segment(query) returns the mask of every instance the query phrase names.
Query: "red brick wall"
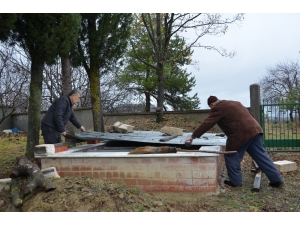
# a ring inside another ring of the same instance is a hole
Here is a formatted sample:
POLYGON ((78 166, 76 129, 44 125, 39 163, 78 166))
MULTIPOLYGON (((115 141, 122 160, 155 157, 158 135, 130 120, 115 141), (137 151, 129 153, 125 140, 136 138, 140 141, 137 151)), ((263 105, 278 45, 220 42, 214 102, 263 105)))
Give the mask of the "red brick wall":
POLYGON ((156 191, 181 192, 194 192, 217 193, 218 189, 218 181, 220 170, 220 156, 205 156, 201 157, 136 157, 130 158, 126 157, 98 158, 41 158, 42 168, 55 167, 58 173, 61 177, 80 176, 85 176, 108 180, 113 182, 122 183, 136 187, 142 190, 152 192, 156 191))

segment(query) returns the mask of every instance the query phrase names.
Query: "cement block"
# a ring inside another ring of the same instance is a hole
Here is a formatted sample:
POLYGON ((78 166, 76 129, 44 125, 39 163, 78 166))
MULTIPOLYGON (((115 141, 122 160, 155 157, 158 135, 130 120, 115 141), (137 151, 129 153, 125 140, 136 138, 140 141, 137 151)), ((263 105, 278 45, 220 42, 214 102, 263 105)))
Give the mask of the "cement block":
POLYGON ((60 178, 60 177, 57 172, 55 167, 51 167, 43 169, 41 171, 44 175, 46 178, 50 178, 54 177, 55 178, 60 178))
POLYGON ((118 121, 119 122, 114 123, 113 127, 120 127, 118 126, 122 125, 122 123, 118 121))
POLYGON ((160 130, 160 132, 172 135, 176 135, 181 136, 183 135, 183 129, 174 127, 170 127, 166 126, 164 128, 163 126, 160 130))
POLYGON ((55 146, 52 144, 42 144, 40 145, 36 145, 34 149, 34 154, 37 155, 51 155, 55 153, 55 146))
POLYGON ((9 190, 10 188, 10 186, 11 178, 7 178, 3 179, 0 179, 0 192, 4 190, 9 190))
POLYGON ((296 162, 286 161, 288 160, 285 160, 281 161, 275 161, 274 163, 277 168, 280 172, 288 172, 292 171, 297 170, 297 166, 296 162))
POLYGON ((127 124, 124 124, 120 122, 116 122, 113 126, 114 130, 119 133, 125 133, 129 132, 129 133, 133 132, 133 128, 135 127, 127 124))

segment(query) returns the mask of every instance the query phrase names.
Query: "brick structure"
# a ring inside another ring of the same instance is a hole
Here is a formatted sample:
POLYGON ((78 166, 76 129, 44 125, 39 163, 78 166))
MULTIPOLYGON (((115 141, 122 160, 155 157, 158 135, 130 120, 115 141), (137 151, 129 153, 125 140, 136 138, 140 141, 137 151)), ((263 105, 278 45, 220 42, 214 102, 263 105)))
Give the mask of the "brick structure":
MULTIPOLYGON (((203 153, 181 153, 161 154, 129 155, 123 152, 117 153, 103 153, 99 152, 87 153, 66 152, 58 153, 45 157, 41 157, 41 162, 42 168, 55 167, 60 177, 84 176, 102 179, 134 186, 144 191, 153 192, 157 191, 162 192, 198 192, 214 194, 218 194, 219 189, 218 180, 220 172, 221 155, 217 154, 203 153)), ((213 148, 220 149, 220 145, 200 148, 210 150, 213 148)))

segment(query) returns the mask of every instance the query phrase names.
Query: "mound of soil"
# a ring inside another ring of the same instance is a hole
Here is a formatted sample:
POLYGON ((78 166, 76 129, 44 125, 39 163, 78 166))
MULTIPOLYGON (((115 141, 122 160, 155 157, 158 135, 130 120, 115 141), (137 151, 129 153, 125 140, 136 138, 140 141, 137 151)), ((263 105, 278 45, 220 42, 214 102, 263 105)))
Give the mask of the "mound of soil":
MULTIPOLYGON (((75 177, 71 178, 53 178, 52 181, 55 185, 56 189, 52 191, 46 192, 42 190, 36 190, 24 198, 22 207, 18 209, 13 209, 12 205, 8 197, 10 193, 7 191, 1 192, 0 198, 2 203, 1 207, 1 211, 8 212, 12 211, 35 212, 165 212, 178 211, 176 204, 169 204, 165 198, 158 197, 160 196, 168 197, 168 193, 155 193, 159 195, 156 197, 154 193, 146 193, 134 188, 118 184, 86 177, 75 177)), ((178 193, 176 199, 186 199, 187 197, 182 193, 178 193)), ((181 211, 187 210, 183 208, 178 210, 181 211)), ((196 194, 188 194, 192 196, 196 194)))
MULTIPOLYGON (((300 205, 298 200, 300 196, 299 192, 300 176, 299 168, 295 171, 282 174, 285 184, 283 188, 273 188, 268 186, 269 181, 266 176, 262 173, 261 188, 259 192, 252 192, 254 177, 254 173, 250 171, 253 168, 250 156, 246 154, 242 163, 243 177, 243 186, 238 188, 232 188, 221 183, 221 180, 227 177, 225 166, 223 161, 220 179, 221 193, 218 195, 205 196, 200 193, 182 193, 162 192, 146 193, 136 188, 107 181, 85 177, 60 178, 51 180, 55 185, 56 189, 52 191, 46 192, 40 189, 36 190, 24 198, 22 207, 18 209, 13 209, 9 191, 4 191, 0 192, 0 211, 5 212, 9 212, 14 210, 26 212, 300 212, 300 205)), ((289 160, 294 161, 299 165, 300 161, 300 157, 299 153, 272 153, 271 156, 274 161, 281 160, 289 160)))

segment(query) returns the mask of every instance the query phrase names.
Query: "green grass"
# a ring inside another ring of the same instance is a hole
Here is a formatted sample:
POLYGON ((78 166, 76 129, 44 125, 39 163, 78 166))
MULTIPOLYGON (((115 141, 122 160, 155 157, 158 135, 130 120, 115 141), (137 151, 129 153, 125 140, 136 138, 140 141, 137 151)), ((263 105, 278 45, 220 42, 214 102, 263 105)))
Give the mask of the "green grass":
POLYGON ((277 123, 276 124, 271 122, 267 123, 265 123, 264 126, 265 130, 264 131, 265 138, 266 140, 271 139, 300 139, 300 124, 295 122, 292 122, 288 124, 283 122, 277 123))
MULTIPOLYGON (((26 149, 27 140, 27 136, 24 134, 14 134, 16 133, 6 134, 1 132, 0 139, 0 179, 3 178, 8 178, 8 176, 17 165, 16 158, 25 155, 26 149)), ((41 137, 40 143, 43 143, 43 139, 41 137)))
POLYGON ((16 165, 16 158, 25 154, 26 148, 27 137, 9 137, 5 138, 1 138, 0 141, 0 155, 1 153, 0 159, 1 157, 0 164, 0 178, 2 177, 6 178, 8 173, 9 174, 16 165))

